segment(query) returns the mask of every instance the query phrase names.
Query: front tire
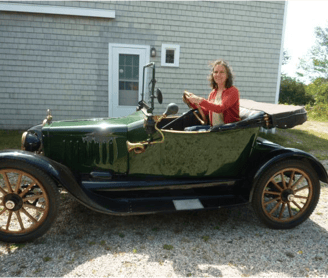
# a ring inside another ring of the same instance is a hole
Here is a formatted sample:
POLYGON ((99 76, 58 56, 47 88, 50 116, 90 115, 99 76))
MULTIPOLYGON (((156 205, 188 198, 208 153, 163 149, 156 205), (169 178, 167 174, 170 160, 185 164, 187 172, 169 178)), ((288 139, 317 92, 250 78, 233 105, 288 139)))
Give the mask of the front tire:
POLYGON ((292 160, 282 161, 277 163, 263 173, 256 184, 254 190, 252 202, 253 209, 262 222, 269 227, 275 229, 290 229, 295 227, 308 219, 314 210, 318 202, 320 194, 320 183, 316 173, 310 165, 302 161, 292 160))
POLYGON ((2 161, 0 164, 0 240, 7 242, 24 242, 33 240, 43 235, 49 229, 56 218, 59 204, 59 193, 56 185, 52 179, 39 169, 24 162, 20 161, 2 161))

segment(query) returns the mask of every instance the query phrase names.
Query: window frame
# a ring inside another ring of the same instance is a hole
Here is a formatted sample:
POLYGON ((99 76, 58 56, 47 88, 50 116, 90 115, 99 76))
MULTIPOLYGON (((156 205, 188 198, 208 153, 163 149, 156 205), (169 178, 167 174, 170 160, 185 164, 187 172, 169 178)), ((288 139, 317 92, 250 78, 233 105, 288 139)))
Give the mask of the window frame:
POLYGON ((179 67, 180 51, 180 45, 170 44, 162 44, 161 53, 161 66, 166 67, 179 67), (166 63, 166 51, 168 50, 173 50, 174 52, 174 63, 166 63))

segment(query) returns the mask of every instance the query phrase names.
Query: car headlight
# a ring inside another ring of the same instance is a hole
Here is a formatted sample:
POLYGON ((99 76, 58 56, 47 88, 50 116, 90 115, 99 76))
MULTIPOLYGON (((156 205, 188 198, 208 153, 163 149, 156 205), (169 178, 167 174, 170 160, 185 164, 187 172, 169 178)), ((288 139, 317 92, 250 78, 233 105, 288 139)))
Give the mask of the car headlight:
POLYGON ((21 143, 22 141, 22 144, 21 149, 24 150, 34 152, 39 150, 41 146, 41 141, 37 134, 35 133, 31 133, 27 131, 23 133, 21 143))

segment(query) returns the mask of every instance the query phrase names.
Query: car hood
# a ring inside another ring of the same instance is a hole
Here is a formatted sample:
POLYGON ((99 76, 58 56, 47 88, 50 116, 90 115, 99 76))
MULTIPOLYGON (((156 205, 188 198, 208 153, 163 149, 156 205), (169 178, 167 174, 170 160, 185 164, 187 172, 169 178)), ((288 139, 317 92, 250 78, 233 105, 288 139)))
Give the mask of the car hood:
POLYGON ((126 143, 128 139, 128 134, 131 126, 133 133, 137 134, 142 133, 144 114, 141 112, 137 112, 128 116, 119 118, 103 118, 80 120, 54 121, 44 125, 42 129, 42 140, 43 152, 45 156, 68 167, 74 172, 87 174, 93 171, 112 171, 115 173, 126 173, 128 168, 127 160, 128 156, 128 152, 126 143))

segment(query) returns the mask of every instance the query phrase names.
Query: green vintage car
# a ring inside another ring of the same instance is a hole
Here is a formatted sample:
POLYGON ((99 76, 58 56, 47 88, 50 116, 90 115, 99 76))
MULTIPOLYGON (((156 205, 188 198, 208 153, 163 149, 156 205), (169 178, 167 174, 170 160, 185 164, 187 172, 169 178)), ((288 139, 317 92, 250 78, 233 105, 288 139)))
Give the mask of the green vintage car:
POLYGON ((80 202, 91 209, 99 212, 116 215, 128 215, 187 210, 204 210, 251 203, 257 216, 269 227, 275 229, 287 229, 295 227, 307 219, 316 207, 320 193, 320 181, 328 183, 327 173, 319 161, 311 155, 296 149, 288 149, 258 137, 260 128, 290 128, 306 121, 306 112, 303 107, 295 107, 258 103, 247 100, 241 100, 241 121, 198 131, 184 131, 186 127, 198 125, 205 120, 200 118, 200 111, 191 110, 179 116, 174 116, 178 111, 177 105, 171 103, 162 116, 153 115, 155 97, 162 102, 162 94, 155 86, 155 63, 150 63, 143 68, 153 70, 150 85, 151 104, 146 103, 143 96, 137 107, 136 112, 128 117, 61 121, 53 121, 50 113, 41 125, 30 128, 22 137, 22 150, 7 150, 0 152, 0 240, 8 242, 22 242, 32 240, 43 235, 55 220, 60 205, 59 190, 65 189, 80 202))

